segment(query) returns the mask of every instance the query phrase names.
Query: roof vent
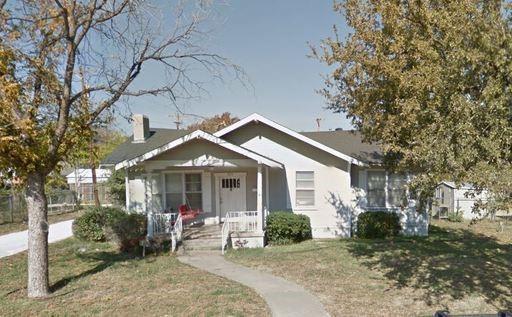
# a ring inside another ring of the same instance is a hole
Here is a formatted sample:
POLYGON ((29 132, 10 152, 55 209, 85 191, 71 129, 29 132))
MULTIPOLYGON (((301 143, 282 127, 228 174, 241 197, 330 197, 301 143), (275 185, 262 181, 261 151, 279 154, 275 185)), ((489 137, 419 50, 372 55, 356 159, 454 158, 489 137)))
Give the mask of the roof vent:
POLYGON ((134 114, 132 119, 133 121, 133 143, 143 143, 148 139, 150 135, 149 126, 149 118, 141 114, 134 114))

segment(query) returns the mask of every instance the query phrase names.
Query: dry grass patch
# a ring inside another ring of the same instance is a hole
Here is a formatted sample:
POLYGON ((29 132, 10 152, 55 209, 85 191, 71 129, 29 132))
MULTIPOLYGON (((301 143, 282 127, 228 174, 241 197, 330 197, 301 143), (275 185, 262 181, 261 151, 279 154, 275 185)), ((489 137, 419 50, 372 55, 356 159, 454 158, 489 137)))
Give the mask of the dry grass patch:
POLYGON ((270 272, 297 282, 317 295, 331 313, 336 316, 381 316, 396 315, 419 316, 432 315, 435 310, 448 309, 454 314, 486 313, 496 313, 498 309, 512 307, 512 248, 509 244, 490 235, 484 235, 465 227, 459 227, 444 222, 431 227, 430 237, 424 238, 399 238, 387 240, 314 240, 295 245, 253 250, 231 251, 227 257, 236 262, 270 272))
POLYGON ((262 316, 268 315, 266 304, 255 292, 241 285, 201 271, 180 263, 175 257, 164 254, 160 256, 150 256, 143 259, 128 254, 118 253, 109 243, 85 243, 72 238, 50 246, 50 278, 54 292, 50 298, 43 300, 31 300, 26 298, 26 252, 0 260, 0 316, 31 316, 40 315, 63 316, 88 315, 121 316, 262 316))

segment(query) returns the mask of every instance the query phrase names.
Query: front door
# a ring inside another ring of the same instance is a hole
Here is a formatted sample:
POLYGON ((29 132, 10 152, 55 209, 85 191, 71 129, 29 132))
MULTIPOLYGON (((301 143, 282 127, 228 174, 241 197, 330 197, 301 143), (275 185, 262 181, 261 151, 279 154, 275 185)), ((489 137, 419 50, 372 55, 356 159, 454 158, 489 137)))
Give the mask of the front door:
POLYGON ((220 216, 221 220, 225 218, 227 212, 232 211, 246 211, 246 177, 245 173, 222 173, 220 174, 216 174, 216 189, 217 195, 216 195, 218 215, 220 216))

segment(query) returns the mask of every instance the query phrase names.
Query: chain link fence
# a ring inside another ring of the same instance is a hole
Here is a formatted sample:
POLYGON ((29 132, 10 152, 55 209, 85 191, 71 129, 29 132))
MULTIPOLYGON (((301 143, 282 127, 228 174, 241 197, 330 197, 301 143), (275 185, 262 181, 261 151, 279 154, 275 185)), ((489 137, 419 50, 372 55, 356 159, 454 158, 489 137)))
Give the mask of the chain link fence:
POLYGON ((21 222, 26 221, 27 219, 26 204, 24 198, 19 194, 0 194, 0 224, 4 223, 21 222))
MULTIPOLYGON (((74 211, 81 207, 90 206, 94 205, 93 191, 92 188, 85 188, 81 187, 78 193, 70 189, 60 189, 47 191, 48 215, 60 214, 74 211)), ((0 194, 0 224, 7 223, 25 222, 28 218, 26 204, 23 194, 19 192, 14 192, 7 194, 0 194)), ((113 204, 108 192, 108 188, 102 184, 98 184, 98 190, 101 205, 106 206, 113 204)))

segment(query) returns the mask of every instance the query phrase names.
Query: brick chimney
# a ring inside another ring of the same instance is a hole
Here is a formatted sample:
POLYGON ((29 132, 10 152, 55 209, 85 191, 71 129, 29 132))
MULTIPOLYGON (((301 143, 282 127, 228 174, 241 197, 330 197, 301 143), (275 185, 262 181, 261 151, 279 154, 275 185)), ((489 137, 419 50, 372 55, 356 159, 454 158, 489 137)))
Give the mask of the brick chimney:
POLYGON ((133 118, 133 143, 143 143, 148 139, 150 135, 149 128, 149 119, 145 115, 139 114, 134 114, 132 120, 133 118))

